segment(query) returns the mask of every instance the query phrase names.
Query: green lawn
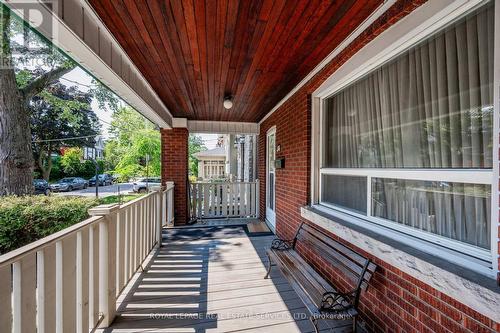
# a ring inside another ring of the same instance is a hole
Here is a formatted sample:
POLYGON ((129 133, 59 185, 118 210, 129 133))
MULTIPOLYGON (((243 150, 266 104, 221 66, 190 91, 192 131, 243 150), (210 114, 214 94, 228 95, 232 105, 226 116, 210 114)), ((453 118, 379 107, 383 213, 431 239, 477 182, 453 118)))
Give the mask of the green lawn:
POLYGON ((125 203, 133 200, 142 196, 144 195, 142 194, 125 194, 127 195, 122 195, 120 196, 116 195, 100 198, 99 199, 100 204, 106 204, 121 203, 125 203))

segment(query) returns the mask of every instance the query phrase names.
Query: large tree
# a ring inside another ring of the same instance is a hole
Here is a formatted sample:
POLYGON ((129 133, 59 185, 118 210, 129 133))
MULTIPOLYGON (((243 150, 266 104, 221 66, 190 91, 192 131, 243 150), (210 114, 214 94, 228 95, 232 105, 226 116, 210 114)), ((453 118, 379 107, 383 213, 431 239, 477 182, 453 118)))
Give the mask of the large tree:
POLYGON ((31 141, 30 118, 29 107, 33 97, 43 92, 45 88, 52 84, 75 67, 74 63, 56 52, 50 46, 33 48, 29 48, 29 34, 23 24, 11 21, 10 12, 4 5, 0 5, 1 42, 0 57, 0 196, 9 194, 22 195, 32 193, 33 165, 33 157, 31 141), (42 70, 39 75, 19 85, 16 79, 16 65, 28 59, 38 58, 43 61, 42 70), (25 38, 23 45, 17 45, 15 35, 22 34, 25 38), (20 31, 15 27, 21 27, 20 31))
POLYGON ((52 153, 60 152, 60 148, 67 146, 74 147, 92 147, 95 142, 95 138, 100 131, 100 125, 97 117, 95 113, 91 108, 92 92, 82 92, 74 86, 68 87, 60 83, 56 83, 46 89, 37 96, 35 96, 29 106, 31 116, 32 146, 38 169, 40 170, 44 179, 49 180, 52 164, 52 153))

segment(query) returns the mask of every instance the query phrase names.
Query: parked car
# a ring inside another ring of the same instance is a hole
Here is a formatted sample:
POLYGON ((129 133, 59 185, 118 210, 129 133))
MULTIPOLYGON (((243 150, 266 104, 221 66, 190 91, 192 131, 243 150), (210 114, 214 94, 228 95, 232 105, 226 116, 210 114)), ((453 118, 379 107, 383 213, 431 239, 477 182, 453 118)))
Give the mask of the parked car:
POLYGON ((43 194, 48 195, 52 192, 51 191, 49 183, 46 180, 42 179, 34 179, 33 183, 34 189, 34 194, 43 194))
MULTIPOLYGON (((113 180, 110 174, 99 174, 98 176, 99 182, 99 186, 104 186, 111 185, 113 184, 113 180)), ((89 186, 95 186, 96 184, 96 178, 94 175, 93 177, 89 179, 88 184, 89 182, 89 186)))
POLYGON ((161 178, 157 177, 153 177, 149 178, 141 178, 134 182, 133 185, 133 192, 140 193, 144 193, 148 191, 151 187, 156 186, 160 186, 161 184, 161 178))
POLYGON ((78 177, 67 177, 60 180, 56 183, 50 185, 51 190, 55 192, 65 192, 72 191, 78 189, 84 189, 88 187, 88 183, 82 178, 78 177))

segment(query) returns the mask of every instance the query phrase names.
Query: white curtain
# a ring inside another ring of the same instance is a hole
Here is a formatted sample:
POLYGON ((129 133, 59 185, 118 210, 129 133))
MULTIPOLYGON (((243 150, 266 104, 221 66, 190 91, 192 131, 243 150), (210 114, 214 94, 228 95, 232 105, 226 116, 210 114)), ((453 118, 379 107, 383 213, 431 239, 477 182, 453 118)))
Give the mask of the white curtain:
MULTIPOLYGON (((325 146, 322 167, 337 168, 445 168, 456 169, 471 168, 475 169, 492 168, 493 94, 494 5, 490 4, 431 37, 332 97, 325 100, 325 146)), ((416 182, 390 179, 374 179, 372 214, 417 228, 486 248, 490 247, 490 187, 482 185, 468 185, 453 183, 416 182)))

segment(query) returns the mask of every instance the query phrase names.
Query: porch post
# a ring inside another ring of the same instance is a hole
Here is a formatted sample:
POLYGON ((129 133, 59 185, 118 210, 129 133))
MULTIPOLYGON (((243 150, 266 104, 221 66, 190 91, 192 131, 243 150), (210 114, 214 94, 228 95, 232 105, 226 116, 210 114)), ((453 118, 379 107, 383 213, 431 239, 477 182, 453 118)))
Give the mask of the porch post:
POLYGON ((101 322, 98 327, 103 328, 109 327, 115 318, 116 312, 116 248, 116 230, 117 216, 119 205, 113 204, 108 205, 102 205, 89 209, 88 213, 92 216, 104 216, 104 220, 99 223, 99 286, 99 301, 98 308, 103 317, 101 322))
POLYGON ((174 192, 174 225, 182 225, 186 224, 189 218, 188 209, 188 141, 189 133, 187 127, 187 121, 179 121, 177 117, 173 129, 161 129, 162 153, 162 184, 165 185, 167 181, 175 183, 174 192))

